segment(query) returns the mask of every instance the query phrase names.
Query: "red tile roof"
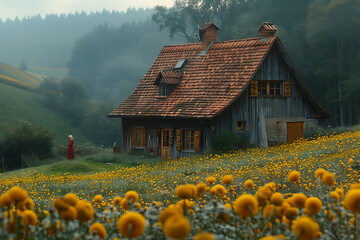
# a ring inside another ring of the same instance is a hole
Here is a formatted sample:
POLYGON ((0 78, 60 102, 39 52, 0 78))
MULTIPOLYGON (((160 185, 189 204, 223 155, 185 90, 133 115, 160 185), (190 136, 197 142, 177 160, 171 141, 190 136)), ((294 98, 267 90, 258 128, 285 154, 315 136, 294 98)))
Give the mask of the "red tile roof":
POLYGON ((169 69, 167 70, 162 70, 158 76, 154 84, 158 84, 158 83, 161 78, 161 76, 164 80, 166 84, 179 84, 183 75, 183 73, 182 72, 178 70, 169 69))
POLYGON ((258 31, 271 31, 276 32, 277 30, 275 26, 274 27, 273 23, 269 22, 263 22, 258 29, 258 31))
POLYGON ((202 43, 165 46, 161 51, 153 64, 134 91, 128 98, 109 114, 109 117, 134 116, 175 117, 206 118, 214 117, 235 100, 248 84, 260 64, 277 37, 264 38, 258 37, 246 39, 226 41, 222 42, 214 42, 204 57, 199 55, 202 51, 202 43), (185 58, 188 60, 181 70, 183 74, 181 81, 172 93, 165 99, 156 98, 159 94, 158 86, 154 84, 160 73, 164 74, 164 69, 173 68, 179 60, 185 58))

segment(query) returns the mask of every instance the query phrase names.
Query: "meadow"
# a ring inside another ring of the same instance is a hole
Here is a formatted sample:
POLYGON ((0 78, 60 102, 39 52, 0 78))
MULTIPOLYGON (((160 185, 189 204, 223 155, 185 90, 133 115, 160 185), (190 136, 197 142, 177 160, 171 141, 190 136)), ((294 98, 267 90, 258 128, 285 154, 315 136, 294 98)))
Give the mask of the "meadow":
MULTIPOLYGON (((156 158, 143 158, 125 155, 112 155, 108 153, 86 157, 73 161, 64 160, 45 166, 0 174, 0 203, 3 207, 2 226, 0 233, 11 233, 11 209, 20 207, 15 201, 12 205, 3 205, 4 196, 10 192, 14 185, 26 190, 29 198, 33 201, 32 208, 37 214, 37 220, 33 227, 27 220, 19 220, 17 231, 13 231, 14 236, 26 236, 30 239, 41 239, 40 236, 52 239, 65 239, 70 236, 75 237, 81 232, 87 233, 78 239, 86 239, 93 235, 102 238, 113 239, 122 237, 148 239, 242 239, 356 239, 360 236, 359 229, 360 194, 358 189, 360 161, 358 161, 360 149, 360 131, 353 131, 316 137, 312 139, 273 147, 268 149, 250 149, 221 154, 205 154, 190 158, 183 158, 166 161, 161 161, 156 158), (68 198, 70 192, 80 198, 76 202, 87 205, 88 213, 92 216, 83 221, 79 215, 84 214, 68 198), (63 217, 65 211, 69 211, 71 206, 75 207, 78 216, 70 220, 63 217), (52 234, 48 234, 50 223, 55 223, 52 234), (113 164, 104 165, 105 161, 113 164)), ((20 219, 28 219, 19 211, 20 219)))

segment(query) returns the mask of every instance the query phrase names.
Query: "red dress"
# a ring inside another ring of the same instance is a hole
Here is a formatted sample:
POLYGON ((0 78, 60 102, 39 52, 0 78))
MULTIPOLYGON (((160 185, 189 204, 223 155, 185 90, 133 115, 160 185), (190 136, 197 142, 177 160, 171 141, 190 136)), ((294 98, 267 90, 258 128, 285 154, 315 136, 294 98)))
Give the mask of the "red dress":
POLYGON ((74 159, 74 149, 73 144, 74 140, 70 140, 68 144, 67 143, 68 148, 67 153, 67 159, 74 159))

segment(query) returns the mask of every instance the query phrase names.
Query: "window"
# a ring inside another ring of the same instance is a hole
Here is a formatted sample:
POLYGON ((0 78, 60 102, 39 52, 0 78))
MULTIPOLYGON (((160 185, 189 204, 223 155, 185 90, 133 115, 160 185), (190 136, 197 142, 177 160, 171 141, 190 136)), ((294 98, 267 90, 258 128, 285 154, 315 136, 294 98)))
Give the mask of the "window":
POLYGON ((185 144, 184 143, 185 148, 183 149, 188 150, 194 150, 194 131, 192 130, 185 130, 185 138, 184 136, 185 144))
POLYGON ((132 146, 135 147, 139 147, 146 148, 146 131, 145 127, 134 127, 132 130, 132 146))
POLYGON ((189 129, 177 129, 176 132, 176 149, 179 151, 183 150, 200 151, 200 131, 193 130, 189 129))
POLYGON ((160 81, 159 86, 159 96, 169 96, 171 93, 176 87, 176 85, 175 84, 171 84, 161 83, 160 81))
POLYGON ((258 96, 282 96, 282 81, 258 81, 258 96))
POLYGON ((237 122, 236 131, 240 132, 238 131, 245 131, 245 126, 246 122, 244 121, 239 121, 237 122))
POLYGON ((160 83, 162 84, 159 84, 159 95, 162 96, 168 96, 168 85, 164 83, 160 83))

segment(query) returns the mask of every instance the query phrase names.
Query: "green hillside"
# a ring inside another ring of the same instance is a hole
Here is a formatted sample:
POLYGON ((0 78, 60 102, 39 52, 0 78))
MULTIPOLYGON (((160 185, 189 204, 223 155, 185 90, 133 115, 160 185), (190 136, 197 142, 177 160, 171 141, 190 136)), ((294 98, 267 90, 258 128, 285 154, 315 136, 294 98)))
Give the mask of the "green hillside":
POLYGON ((0 63, 0 90, 0 107, 1 111, 0 118, 0 136, 3 136, 6 129, 16 127, 25 121, 41 127, 55 133, 56 143, 66 143, 68 139, 67 137, 70 133, 76 138, 77 142, 87 142, 87 140, 78 129, 74 128, 70 123, 59 114, 57 114, 45 107, 41 101, 41 96, 35 91, 37 86, 40 82, 39 80, 27 73, 23 72, 8 65, 0 63), (33 89, 33 91, 29 91, 29 89, 33 89), (15 81, 10 79, 15 79, 15 81))
POLYGON ((35 89, 41 82, 41 78, 37 77, 36 76, 26 72, 19 70, 19 69, 4 63, 0 62, 0 82, 1 82, 13 85, 19 87, 30 89, 35 89))

